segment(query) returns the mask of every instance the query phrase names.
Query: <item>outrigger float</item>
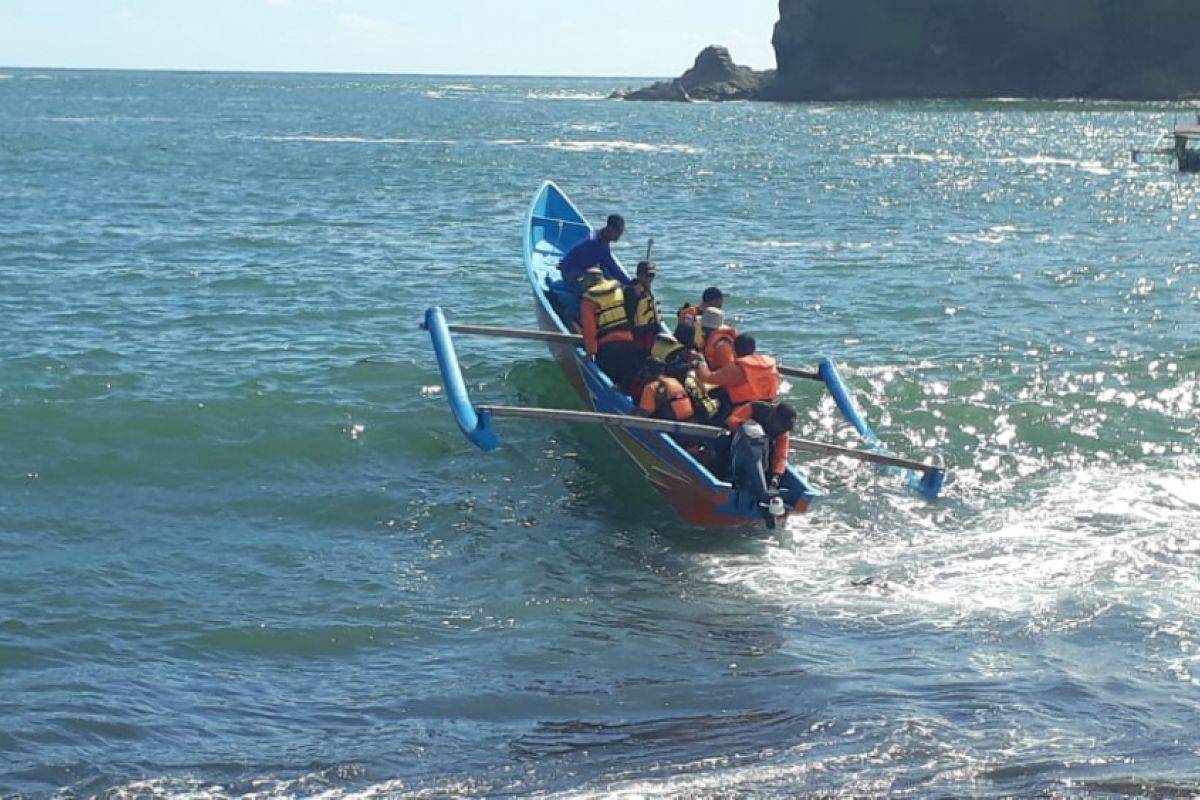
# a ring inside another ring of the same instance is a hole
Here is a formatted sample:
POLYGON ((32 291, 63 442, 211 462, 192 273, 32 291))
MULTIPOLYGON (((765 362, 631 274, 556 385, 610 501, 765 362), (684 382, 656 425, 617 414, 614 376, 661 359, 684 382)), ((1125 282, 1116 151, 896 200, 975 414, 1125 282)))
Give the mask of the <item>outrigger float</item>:
MULTIPOLYGON (((557 264, 564 254, 593 231, 579 210, 552 181, 544 182, 531 205, 524 227, 524 265, 534 300, 540 331, 448 323, 440 307, 428 308, 422 327, 429 331, 452 414, 467 439, 485 451, 499 446, 493 418, 503 416, 604 425, 653 486, 688 523, 699 526, 722 526, 764 522, 772 529, 790 514, 806 512, 822 493, 790 464, 777 490, 768 490, 762 479, 761 463, 740 465, 735 447, 732 483, 718 478, 678 440, 717 439, 725 430, 712 426, 634 416, 634 404, 585 353, 581 336, 571 330, 554 306, 552 284, 558 277, 557 264), (566 377, 590 411, 471 403, 451 336, 451 332, 544 341, 566 377)), ((856 429, 868 449, 858 449, 792 437, 789 449, 874 462, 894 473, 900 471, 913 489, 931 499, 938 497, 946 474, 943 467, 890 455, 863 418, 832 361, 824 359, 816 371, 780 367, 780 374, 823 382, 843 416, 856 429)))

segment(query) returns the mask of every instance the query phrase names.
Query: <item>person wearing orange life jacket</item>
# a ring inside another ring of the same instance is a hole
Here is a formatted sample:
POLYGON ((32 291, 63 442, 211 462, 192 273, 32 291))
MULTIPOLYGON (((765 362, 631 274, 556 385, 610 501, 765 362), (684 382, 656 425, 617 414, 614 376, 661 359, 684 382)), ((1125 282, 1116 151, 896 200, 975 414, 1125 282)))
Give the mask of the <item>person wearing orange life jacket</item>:
POLYGON ((660 331, 656 334, 654 343, 649 354, 649 359, 661 361, 665 366, 666 373, 677 380, 683 381, 691 367, 687 348, 671 335, 660 331))
POLYGON ((605 278, 600 266, 586 269, 584 280, 585 288, 581 304, 581 324, 585 350, 614 382, 623 389, 636 374, 640 366, 640 357, 634 343, 632 328, 626 314, 623 291, 619 282, 605 278))
POLYGON ((653 377, 648 374, 647 367, 651 367, 651 362, 655 360, 662 362, 667 375, 683 383, 690 394, 690 388, 685 380, 690 373, 691 367, 687 348, 672 337, 660 329, 655 335, 648 353, 642 352, 639 348, 639 354, 644 358, 636 376, 629 384, 628 391, 630 397, 636 399, 641 397, 643 388, 653 377))
POLYGON ((696 349, 701 349, 703 345, 703 338, 699 320, 705 310, 711 307, 722 309, 724 297, 722 291, 717 287, 713 286, 705 289, 702 295, 702 303, 698 306, 687 304, 683 305, 677 312, 677 322, 675 330, 675 337, 680 341, 696 349))
POLYGON ((724 314, 721 309, 713 307, 705 310, 700 318, 703 341, 702 352, 705 362, 710 370, 716 371, 732 363, 736 357, 733 343, 737 334, 735 329, 724 324, 724 314))
POLYGON ((780 381, 777 365, 773 357, 756 353, 756 340, 750 334, 741 334, 734 339, 733 346, 736 357, 733 362, 717 370, 711 370, 702 363, 697 367, 697 378, 707 384, 724 389, 728 400, 728 407, 717 416, 723 418, 743 405, 755 401, 773 402, 777 399, 780 381))
POLYGON ((660 332, 656 337, 648 363, 652 360, 658 360, 664 363, 666 374, 682 384, 692 403, 695 421, 699 423, 707 423, 711 416, 719 410, 720 404, 717 398, 710 396, 707 387, 696 378, 695 371, 688 357, 689 350, 671 335, 660 332))
POLYGON ((684 387, 679 381, 665 373, 666 365, 657 359, 651 358, 644 363, 643 370, 648 379, 642 392, 636 413, 641 416, 678 421, 690 421, 694 416, 694 409, 690 398, 684 387))

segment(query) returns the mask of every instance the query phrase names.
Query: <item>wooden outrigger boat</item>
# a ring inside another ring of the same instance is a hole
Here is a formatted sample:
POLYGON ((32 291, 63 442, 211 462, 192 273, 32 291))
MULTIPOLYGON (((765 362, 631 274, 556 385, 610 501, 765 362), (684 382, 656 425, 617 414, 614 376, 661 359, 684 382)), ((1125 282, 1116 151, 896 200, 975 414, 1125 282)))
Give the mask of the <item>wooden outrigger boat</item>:
MULTIPOLYGON (((701 526, 739 525, 765 521, 771 528, 793 513, 804 513, 822 493, 791 465, 767 503, 761 492, 720 479, 675 438, 682 435, 693 440, 717 437, 724 432, 720 428, 634 416, 634 403, 586 356, 580 336, 572 331, 556 309, 552 287, 559 277, 557 263, 569 249, 592 234, 592 228, 576 207, 553 182, 546 181, 535 196, 524 225, 524 261, 540 331, 449 324, 440 308, 428 308, 423 326, 430 333, 450 406, 459 426, 470 441, 487 451, 499 444, 493 425, 494 416, 516 416, 604 425, 652 485, 688 523, 701 526), (545 341, 558 365, 590 411, 530 408, 496 405, 473 405, 467 393, 450 332, 506 336, 545 341)), ((944 468, 888 455, 861 416, 832 362, 824 359, 816 372, 781 368, 782 374, 820 380, 827 386, 844 416, 854 425, 872 450, 863 450, 793 438, 790 449, 868 460, 905 473, 913 487, 928 497, 936 497, 944 479, 944 468)))

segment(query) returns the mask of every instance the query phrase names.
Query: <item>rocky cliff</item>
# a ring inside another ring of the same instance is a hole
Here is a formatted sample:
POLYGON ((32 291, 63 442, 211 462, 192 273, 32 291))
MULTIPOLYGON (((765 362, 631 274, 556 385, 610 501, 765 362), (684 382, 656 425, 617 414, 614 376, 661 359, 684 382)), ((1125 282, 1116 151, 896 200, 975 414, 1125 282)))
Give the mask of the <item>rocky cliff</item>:
POLYGON ((922 97, 1074 97, 1128 99, 1169 99, 1200 96, 1200 65, 1196 59, 1200 29, 1200 0, 780 0, 780 15, 773 37, 778 69, 774 80, 758 95, 766 100, 863 99, 922 97))
POLYGON ((692 67, 680 77, 672 80, 659 82, 645 88, 624 93, 615 93, 615 97, 630 100, 667 100, 676 101, 699 100, 729 100, 752 99, 758 96, 774 76, 774 71, 756 71, 747 67, 735 64, 729 52, 725 47, 713 45, 703 49, 696 59, 692 67))

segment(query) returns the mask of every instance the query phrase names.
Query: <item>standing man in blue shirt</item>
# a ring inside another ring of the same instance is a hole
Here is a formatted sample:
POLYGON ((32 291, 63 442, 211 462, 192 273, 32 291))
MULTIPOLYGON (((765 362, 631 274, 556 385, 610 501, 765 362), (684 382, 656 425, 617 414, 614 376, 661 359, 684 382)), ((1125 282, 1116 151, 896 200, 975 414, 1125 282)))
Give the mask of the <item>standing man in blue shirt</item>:
POLYGON ((598 265, 603 270, 605 278, 617 280, 623 285, 628 285, 631 279, 618 273, 618 266, 610 251, 611 244, 619 240, 625 229, 625 220, 620 214, 611 214, 606 221, 606 226, 571 248, 562 258, 558 266, 561 272, 565 292, 573 301, 571 308, 565 309, 577 323, 583 290, 582 279, 587 269, 598 265))

